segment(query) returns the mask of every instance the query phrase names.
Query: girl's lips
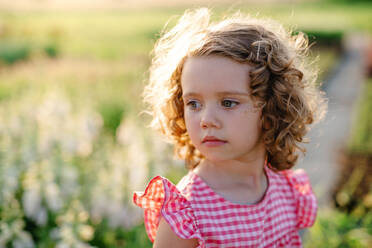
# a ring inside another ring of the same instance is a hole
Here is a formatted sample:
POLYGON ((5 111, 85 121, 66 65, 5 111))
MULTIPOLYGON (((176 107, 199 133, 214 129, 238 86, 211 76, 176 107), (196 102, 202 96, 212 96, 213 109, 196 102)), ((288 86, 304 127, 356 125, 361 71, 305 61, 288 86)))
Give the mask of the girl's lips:
POLYGON ((217 147, 222 145, 226 143, 225 141, 217 140, 206 140, 208 141, 204 141, 203 144, 208 147, 217 147))
POLYGON ((226 141, 221 140, 213 136, 206 136, 203 140, 202 142, 205 146, 210 147, 215 147, 220 146, 226 143, 226 141))

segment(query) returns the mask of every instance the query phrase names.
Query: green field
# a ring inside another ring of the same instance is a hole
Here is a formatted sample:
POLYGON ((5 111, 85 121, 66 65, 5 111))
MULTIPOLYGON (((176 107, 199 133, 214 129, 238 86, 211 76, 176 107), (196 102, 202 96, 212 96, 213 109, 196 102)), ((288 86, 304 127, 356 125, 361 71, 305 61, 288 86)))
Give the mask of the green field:
MULTIPOLYGON (((184 171, 182 161, 172 161, 172 149, 146 128, 149 118, 138 113, 144 109, 140 96, 147 77, 151 59, 150 52, 166 21, 172 26, 185 9, 195 7, 191 6, 93 10, 0 10, 0 59, 0 82, 0 189, 0 247, 14 247, 17 243, 24 247, 45 247, 89 245, 99 247, 151 247, 140 221, 140 212, 130 204, 133 190, 142 190, 149 177, 161 173, 176 182, 184 171)), ((242 4, 231 6, 213 5, 214 20, 226 14, 233 13, 239 9, 254 16, 275 18, 290 29, 313 33, 323 33, 366 32, 372 35, 372 4, 365 3, 351 4, 340 4, 313 2, 297 4, 242 4)), ((319 39, 315 39, 315 45, 310 55, 311 59, 319 58, 315 65, 321 70, 320 82, 338 59, 340 54, 336 47, 323 47, 319 39)), ((365 129, 357 127, 355 142, 363 142, 365 129)), ((366 91, 371 92, 369 85, 366 91)))
POLYGON ((349 150, 352 152, 362 154, 372 154, 372 116, 369 111, 372 107, 372 79, 369 79, 364 86, 362 95, 360 100, 357 105, 356 111, 355 120, 353 124, 352 133, 349 143, 349 150))
MULTIPOLYGON (((164 8, 145 9, 89 11, 48 11, 44 10, 34 11, 0 12, 0 17, 2 29, 1 37, 4 41, 25 43, 31 49, 29 62, 21 63, 0 72, 1 91, 0 96, 7 96, 26 88, 47 87, 58 85, 68 89, 69 94, 75 96, 77 91, 80 99, 85 98, 106 102, 114 99, 115 104, 128 105, 128 109, 135 107, 141 108, 137 100, 133 101, 129 96, 140 94, 146 74, 150 59, 149 53, 164 24, 171 18, 170 25, 183 13, 184 8, 164 8), (49 59, 42 50, 51 44, 57 48, 59 54, 57 59, 49 59), (41 78, 35 75, 43 75, 41 78)), ((224 11, 227 7, 215 6, 214 11, 216 20, 224 13, 231 13, 238 9, 245 13, 266 17, 272 17, 284 23, 288 28, 306 31, 320 30, 331 31, 365 30, 372 33, 372 25, 370 21, 370 5, 346 5, 318 4, 312 3, 299 5, 246 5, 230 7, 228 11, 224 11)), ((324 59, 319 60, 321 68, 327 68, 333 61, 335 57, 332 53, 332 49, 327 49, 322 52, 324 59)))

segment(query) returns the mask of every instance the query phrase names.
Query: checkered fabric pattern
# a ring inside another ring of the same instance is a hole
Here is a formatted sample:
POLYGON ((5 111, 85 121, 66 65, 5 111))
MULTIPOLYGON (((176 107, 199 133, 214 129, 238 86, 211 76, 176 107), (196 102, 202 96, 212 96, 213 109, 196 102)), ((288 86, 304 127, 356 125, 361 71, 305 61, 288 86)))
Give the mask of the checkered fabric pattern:
POLYGON ((202 178, 191 171, 175 186, 165 178, 158 176, 151 180, 144 192, 135 192, 133 198, 134 203, 144 209, 145 224, 148 235, 151 241, 155 240, 160 217, 164 218, 176 234, 183 239, 197 238, 199 242, 199 248, 212 247, 302 247, 298 229, 312 226, 316 218, 317 206, 316 199, 312 191, 308 177, 303 170, 275 172, 265 166, 266 173, 269 185, 264 197, 259 203, 252 205, 239 204, 228 201, 213 191, 202 178))

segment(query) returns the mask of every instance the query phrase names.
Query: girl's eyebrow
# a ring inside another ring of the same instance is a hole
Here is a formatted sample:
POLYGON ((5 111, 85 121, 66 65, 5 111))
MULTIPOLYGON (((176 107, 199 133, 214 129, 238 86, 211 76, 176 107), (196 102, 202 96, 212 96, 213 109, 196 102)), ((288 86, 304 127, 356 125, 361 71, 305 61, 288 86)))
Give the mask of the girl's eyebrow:
POLYGON ((200 96, 200 94, 192 92, 189 92, 182 95, 184 96, 182 97, 186 98, 187 97, 200 96))
MULTIPOLYGON (((247 92, 231 91, 224 91, 220 92, 217 92, 216 95, 219 96, 230 95, 245 96, 249 96, 251 95, 247 92)), ((191 92, 184 94, 183 97, 184 98, 196 96, 200 96, 200 94, 194 92, 191 92)))
POLYGON ((234 95, 245 96, 249 96, 251 95, 247 92, 233 91, 221 91, 223 92, 218 92, 215 94, 219 96, 222 95, 234 95))

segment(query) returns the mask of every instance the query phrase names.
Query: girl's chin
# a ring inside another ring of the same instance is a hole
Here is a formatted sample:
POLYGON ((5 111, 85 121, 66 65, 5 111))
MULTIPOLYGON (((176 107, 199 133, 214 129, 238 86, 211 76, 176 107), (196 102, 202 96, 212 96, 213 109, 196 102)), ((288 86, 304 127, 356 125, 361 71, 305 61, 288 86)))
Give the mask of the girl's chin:
POLYGON ((214 154, 206 153, 208 154, 203 154, 205 159, 206 160, 213 163, 221 163, 226 161, 231 160, 231 158, 226 156, 221 156, 221 154, 214 154))

